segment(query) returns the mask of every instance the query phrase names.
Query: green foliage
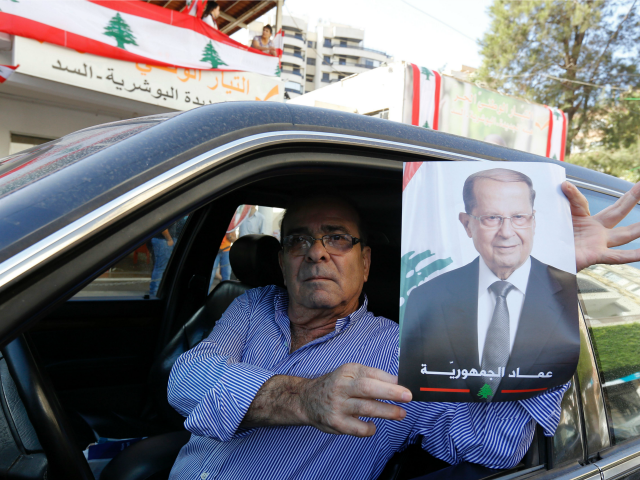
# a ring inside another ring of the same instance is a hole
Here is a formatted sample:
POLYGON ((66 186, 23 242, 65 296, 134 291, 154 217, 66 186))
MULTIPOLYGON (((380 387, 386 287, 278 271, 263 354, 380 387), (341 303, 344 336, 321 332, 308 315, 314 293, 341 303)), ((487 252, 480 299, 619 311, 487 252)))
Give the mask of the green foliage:
MULTIPOLYGON (((621 92, 610 87, 628 88, 640 86, 637 64, 640 42, 640 25, 637 5, 631 0, 545 0, 537 1, 495 0, 489 10, 491 25, 480 43, 483 62, 475 78, 502 92, 560 108, 567 114, 569 122, 566 153, 570 152, 572 144, 585 145, 594 133, 603 135, 601 119, 606 117, 613 104, 613 97, 621 92), (584 82, 597 87, 576 82, 584 82)), ((626 136, 618 132, 603 132, 607 135, 626 136)))
POLYGON ((222 65, 228 65, 222 61, 211 41, 205 46, 203 52, 203 56, 201 59, 201 61, 210 63, 212 69, 217 68, 222 65))
POLYGON ((477 395, 481 398, 486 399, 490 396, 492 396, 494 393, 491 388, 489 384, 484 384, 482 388, 479 391, 477 395))
POLYGON ((105 27, 104 35, 113 37, 117 42, 117 47, 124 49, 126 44, 131 44, 137 46, 136 39, 129 26, 120 15, 118 12, 114 17, 112 17, 107 27, 105 27))
POLYGON ((622 147, 616 150, 608 150, 602 146, 595 149, 580 153, 575 153, 565 159, 567 162, 575 164, 618 177, 635 183, 640 181, 640 151, 639 144, 635 144, 628 147, 622 147))
POLYGON ((591 333, 595 346, 599 368, 603 372, 606 381, 617 379, 640 371, 640 324, 636 323, 628 324, 591 328, 591 333))

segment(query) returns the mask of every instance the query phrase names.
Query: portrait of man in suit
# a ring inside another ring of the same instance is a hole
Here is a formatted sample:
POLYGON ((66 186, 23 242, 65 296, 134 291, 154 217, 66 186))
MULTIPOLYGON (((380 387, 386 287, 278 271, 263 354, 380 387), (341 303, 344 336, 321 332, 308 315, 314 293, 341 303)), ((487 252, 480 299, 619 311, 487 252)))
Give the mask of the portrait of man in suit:
POLYGON ((543 263, 531 255, 536 231, 536 217, 542 214, 553 216, 553 212, 537 213, 535 209, 536 192, 530 177, 518 171, 504 168, 495 168, 474 173, 465 180, 462 194, 465 212, 459 213, 458 219, 479 255, 472 262, 443 274, 418 286, 409 295, 402 322, 399 383, 411 389, 416 400, 431 401, 508 401, 531 397, 547 389, 567 382, 575 371, 579 353, 577 287, 575 275, 543 263))

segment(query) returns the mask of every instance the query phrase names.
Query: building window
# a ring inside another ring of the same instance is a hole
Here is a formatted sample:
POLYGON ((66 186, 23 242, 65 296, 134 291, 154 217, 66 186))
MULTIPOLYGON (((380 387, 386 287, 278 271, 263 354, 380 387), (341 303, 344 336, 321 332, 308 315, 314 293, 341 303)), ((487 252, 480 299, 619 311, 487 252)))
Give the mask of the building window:
POLYGON ((329 73, 323 73, 322 76, 322 82, 325 83, 329 83, 330 81, 329 77, 329 73))
POLYGON ((339 75, 338 78, 338 80, 342 80, 343 79, 347 77, 344 75, 339 75))
POLYGON ((307 64, 310 65, 316 65, 316 59, 314 58, 307 57, 307 64))
POLYGON ((346 58, 339 58, 339 64, 342 65, 346 65, 346 58))
POLYGON ((347 47, 347 42, 343 40, 340 41, 340 46, 343 47, 347 47))
POLYGON ((317 43, 314 41, 308 41, 307 44, 308 47, 311 48, 316 48, 317 43))
POLYGON ((323 58, 323 64, 329 65, 331 61, 331 60, 330 56, 325 55, 323 58))
POLYGON ((292 91, 297 93, 301 93, 302 89, 301 85, 295 82, 286 82, 285 85, 285 90, 288 91, 292 91))
POLYGON ((306 78, 306 82, 310 82, 310 83, 314 82, 314 76, 312 75, 307 75, 306 78))
POLYGON ((50 138, 46 138, 31 136, 17 134, 11 133, 10 138, 10 143, 9 156, 19 152, 50 141, 54 139, 50 138))
POLYGON ((331 40, 332 39, 326 38, 325 37, 323 46, 329 48, 331 48, 332 47, 331 40))

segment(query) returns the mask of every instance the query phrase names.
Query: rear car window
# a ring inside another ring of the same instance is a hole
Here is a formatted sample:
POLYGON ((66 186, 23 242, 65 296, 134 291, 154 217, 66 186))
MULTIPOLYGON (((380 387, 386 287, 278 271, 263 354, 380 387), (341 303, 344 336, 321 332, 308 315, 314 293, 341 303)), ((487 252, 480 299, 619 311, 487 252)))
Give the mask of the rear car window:
POLYGON ((188 217, 185 216, 137 247, 134 251, 130 253, 106 271, 75 295, 73 299, 92 298, 124 298, 141 299, 155 297, 164 278, 166 269, 172 257, 175 246, 180 238, 188 217))
POLYGON ((259 234, 270 235, 280 240, 280 226, 284 212, 282 208, 244 204, 238 206, 227 227, 226 233, 221 242, 214 264, 209 285, 210 292, 222 281, 237 280, 229 260, 229 252, 233 243, 242 236, 250 234, 259 234))
MULTIPOLYGON (((597 362, 602 383, 612 440, 615 444, 631 438, 640 437, 640 262, 624 265, 595 265, 578 273, 579 300, 587 323, 597 362)), ((597 213, 615 202, 615 197, 587 190, 582 190, 589 201, 591 214, 597 213)), ((640 221, 640 207, 636 206, 632 211, 617 227, 624 226, 640 221)), ((626 249, 640 249, 640 241, 637 240, 619 248, 626 249)))

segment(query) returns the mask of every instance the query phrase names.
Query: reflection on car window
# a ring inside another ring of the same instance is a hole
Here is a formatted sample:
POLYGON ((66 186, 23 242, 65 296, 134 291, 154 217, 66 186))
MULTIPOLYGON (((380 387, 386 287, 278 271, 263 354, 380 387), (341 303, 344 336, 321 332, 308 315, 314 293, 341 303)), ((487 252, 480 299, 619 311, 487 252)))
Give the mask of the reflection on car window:
MULTIPOLYGON (((640 262, 626 265, 595 265, 578 273, 579 298, 588 324, 602 380, 605 396, 606 406, 613 431, 614 442, 618 443, 627 439, 640 436, 640 262)), ((613 203, 617 198, 586 190, 582 190, 589 201, 591 213, 595 214, 613 203)), ((636 207, 618 226, 624 226, 640 221, 640 207, 636 207)), ((635 241, 621 248, 628 249, 640 248, 639 242, 635 241)))
POLYGON ((209 285, 209 292, 222 281, 237 280, 232 270, 229 259, 229 252, 232 245, 237 239, 245 235, 252 234, 262 234, 271 235, 280 240, 280 226, 284 211, 284 209, 265 206, 247 205, 239 205, 236 210, 227 228, 227 231, 220 245, 215 261, 209 285))
POLYGON ((175 246, 180 236, 188 217, 185 216, 138 247, 131 253, 122 259, 75 295, 74 298, 98 297, 122 297, 139 298, 152 297, 156 295, 175 246))

